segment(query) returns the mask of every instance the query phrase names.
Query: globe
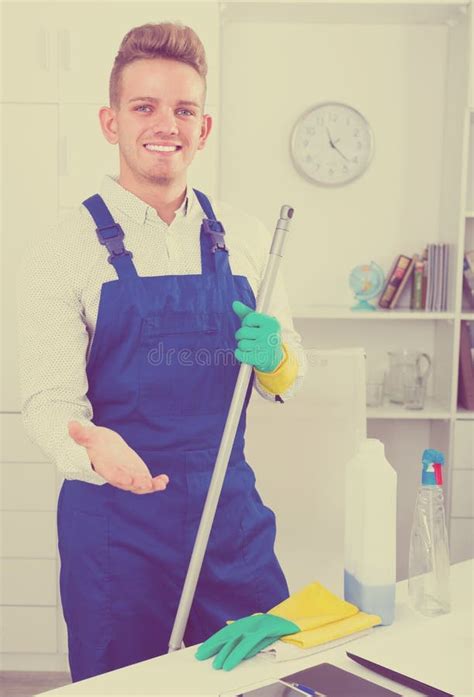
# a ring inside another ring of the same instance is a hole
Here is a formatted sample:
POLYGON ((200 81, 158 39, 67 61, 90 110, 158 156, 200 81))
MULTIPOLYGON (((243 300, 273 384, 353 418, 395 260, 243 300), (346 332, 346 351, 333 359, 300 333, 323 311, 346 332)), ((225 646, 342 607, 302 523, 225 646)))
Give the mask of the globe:
POLYGON ((384 282, 384 273, 380 266, 373 261, 369 264, 359 265, 353 268, 349 277, 349 285, 359 303, 351 308, 353 311, 373 311, 377 308, 367 301, 376 296, 381 292, 384 282))

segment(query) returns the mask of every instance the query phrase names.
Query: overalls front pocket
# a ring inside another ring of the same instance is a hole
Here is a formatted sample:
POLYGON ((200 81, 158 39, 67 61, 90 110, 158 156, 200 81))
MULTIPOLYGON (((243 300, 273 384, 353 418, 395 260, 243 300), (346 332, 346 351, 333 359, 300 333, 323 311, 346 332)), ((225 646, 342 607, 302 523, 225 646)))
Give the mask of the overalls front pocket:
POLYGON ((231 358, 222 354, 219 345, 218 318, 214 313, 197 313, 182 311, 149 316, 143 320, 140 344, 139 371, 139 406, 142 413, 149 416, 171 415, 186 416, 215 413, 222 409, 222 396, 219 389, 219 373, 231 358))

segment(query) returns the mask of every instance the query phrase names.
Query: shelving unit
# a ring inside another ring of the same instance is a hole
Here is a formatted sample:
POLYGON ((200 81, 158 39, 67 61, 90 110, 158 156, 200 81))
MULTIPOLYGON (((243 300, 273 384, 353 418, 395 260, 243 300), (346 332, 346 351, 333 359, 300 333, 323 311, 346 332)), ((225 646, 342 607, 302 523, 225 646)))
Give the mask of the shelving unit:
MULTIPOLYGON (((275 2, 267 1, 256 3, 226 3, 223 7, 222 133, 220 197, 255 212, 273 230, 276 200, 293 205, 295 213, 282 265, 296 328, 300 333, 308 356, 320 349, 364 346, 368 372, 387 369, 387 351, 405 348, 427 352, 433 360, 424 410, 416 411, 388 403, 367 410, 369 436, 381 438, 399 479, 398 529, 400 558, 405 554, 418 482, 421 451, 426 447, 436 447, 446 453, 445 497, 452 540, 452 559, 459 560, 474 553, 468 539, 474 536, 472 516, 459 524, 456 516, 458 489, 453 492, 453 473, 474 465, 474 413, 457 408, 457 397, 460 321, 474 319, 474 311, 462 305, 462 262, 465 245, 474 246, 474 198, 467 195, 474 182, 468 163, 474 159, 474 96, 473 7, 469 0, 423 1, 275 2), (370 122, 375 138, 375 154, 369 169, 360 179, 345 187, 319 187, 303 180, 292 167, 287 144, 295 120, 313 104, 331 100, 345 102, 358 109, 370 122), (352 267, 375 260, 387 273, 396 255, 420 253, 429 242, 450 243, 448 306, 447 312, 411 312, 408 293, 402 295, 400 307, 390 311, 354 312, 350 309, 355 303, 347 282, 352 267), (471 460, 460 454, 466 439, 472 441, 471 460), (247 169, 249 151, 252 155, 252 175, 242 179, 241 172, 247 169), (260 47, 264 42, 266 58, 262 66, 260 47), (245 44, 245 58, 238 50, 245 44)), ((399 559, 398 573, 404 577, 407 559, 399 559)), ((302 394, 300 398, 302 412, 312 402, 302 394)), ((317 444, 317 423, 313 424, 317 444)))

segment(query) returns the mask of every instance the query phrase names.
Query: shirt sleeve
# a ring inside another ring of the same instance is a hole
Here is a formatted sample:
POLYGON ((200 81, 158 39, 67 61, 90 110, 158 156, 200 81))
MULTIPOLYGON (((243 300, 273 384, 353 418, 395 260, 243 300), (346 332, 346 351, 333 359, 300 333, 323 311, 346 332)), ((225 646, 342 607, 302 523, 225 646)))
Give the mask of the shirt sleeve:
POLYGON ((86 355, 89 339, 80 300, 71 280, 66 255, 60 251, 68 246, 53 234, 27 250, 20 263, 16 286, 18 351, 21 409, 23 424, 30 439, 38 445, 48 459, 54 463, 65 479, 76 479, 99 485, 105 484, 106 480, 93 470, 86 449, 75 442, 68 434, 68 422, 73 419, 85 425, 92 425, 93 409, 87 397, 88 385, 86 370, 86 355))
MULTIPOLYGON (((257 392, 264 398, 274 402, 284 402, 294 397, 302 385, 307 369, 307 359, 302 344, 301 336, 296 330, 294 326, 285 285, 280 268, 277 274, 267 313, 276 317, 281 324, 281 339, 294 354, 298 364, 298 371, 294 382, 281 395, 276 395, 263 388, 257 377, 254 381, 254 386, 257 392)), ((264 224, 258 220, 258 231, 261 242, 260 273, 260 284, 262 283, 268 260, 272 237, 264 224)))

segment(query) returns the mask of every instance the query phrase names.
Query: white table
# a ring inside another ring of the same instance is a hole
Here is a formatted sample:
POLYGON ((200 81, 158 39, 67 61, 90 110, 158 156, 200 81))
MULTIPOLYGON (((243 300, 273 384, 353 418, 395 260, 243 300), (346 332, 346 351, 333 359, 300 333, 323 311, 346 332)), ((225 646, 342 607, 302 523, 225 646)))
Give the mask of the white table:
MULTIPOLYGON (((189 647, 181 651, 156 658, 44 693, 52 696, 83 695, 89 697, 117 695, 214 697, 233 694, 270 683, 277 678, 319 663, 328 662, 409 697, 421 694, 394 682, 384 678, 358 664, 346 656, 346 649, 355 653, 362 652, 363 642, 373 640, 365 637, 338 647, 296 660, 275 663, 259 655, 246 661, 230 672, 212 670, 211 661, 199 662, 194 657, 196 647, 189 647)), ((445 658, 444 662, 436 661, 438 670, 441 663, 444 676, 451 680, 452 672, 456 674, 452 687, 457 697, 470 697, 474 695, 473 662, 468 659, 453 668, 455 647, 463 647, 463 656, 473 656, 472 634, 474 621, 473 608, 473 583, 474 559, 451 566, 451 591, 452 609, 450 614, 434 618, 426 618, 413 611, 407 604, 407 581, 397 583, 395 622, 391 626, 374 628, 372 635, 377 634, 379 646, 388 645, 392 661, 397 659, 395 646, 405 654, 411 640, 413 655, 428 657, 442 652, 445 658)))

